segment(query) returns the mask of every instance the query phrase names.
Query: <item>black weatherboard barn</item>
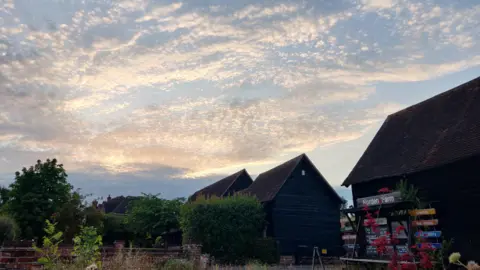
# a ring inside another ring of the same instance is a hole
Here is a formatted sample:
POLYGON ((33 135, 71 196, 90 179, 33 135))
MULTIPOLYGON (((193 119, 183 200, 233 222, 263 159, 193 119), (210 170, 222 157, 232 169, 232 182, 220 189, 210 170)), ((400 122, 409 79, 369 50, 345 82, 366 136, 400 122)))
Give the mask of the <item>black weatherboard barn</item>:
POLYGON ((460 251, 464 257, 478 259, 480 252, 480 221, 477 216, 480 199, 480 77, 471 81, 391 115, 386 120, 356 165, 343 184, 345 186, 352 186, 354 204, 358 198, 376 195, 379 189, 385 187, 393 189, 400 180, 404 179, 419 189, 419 198, 437 210, 437 217, 446 239, 455 238, 452 251, 460 251))
POLYGON ((252 184, 253 180, 245 169, 240 171, 226 177, 210 185, 199 190, 192 195, 189 199, 189 201, 193 201, 200 196, 204 196, 207 198, 214 196, 219 197, 229 196, 239 191, 243 190, 247 188, 252 184))
POLYGON ((303 154, 259 175, 250 187, 243 192, 256 196, 263 203, 266 213, 268 225, 266 229, 266 236, 276 238, 281 255, 294 255, 300 252, 308 252, 307 255, 311 255, 313 246, 317 246, 321 249, 326 249, 329 255, 335 255, 341 244, 340 232, 339 211, 342 200, 316 168, 306 155, 303 154))

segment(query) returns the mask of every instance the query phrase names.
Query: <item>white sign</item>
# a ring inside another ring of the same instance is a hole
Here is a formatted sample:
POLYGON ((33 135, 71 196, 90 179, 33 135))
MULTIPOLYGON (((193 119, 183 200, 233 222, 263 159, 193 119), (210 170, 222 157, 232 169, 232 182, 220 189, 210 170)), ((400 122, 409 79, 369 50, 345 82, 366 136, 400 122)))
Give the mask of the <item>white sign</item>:
POLYGON ((401 193, 399 192, 391 192, 393 193, 384 194, 375 196, 360 198, 357 199, 357 206, 359 207, 368 206, 372 206, 384 204, 389 204, 399 202, 401 201, 401 193))

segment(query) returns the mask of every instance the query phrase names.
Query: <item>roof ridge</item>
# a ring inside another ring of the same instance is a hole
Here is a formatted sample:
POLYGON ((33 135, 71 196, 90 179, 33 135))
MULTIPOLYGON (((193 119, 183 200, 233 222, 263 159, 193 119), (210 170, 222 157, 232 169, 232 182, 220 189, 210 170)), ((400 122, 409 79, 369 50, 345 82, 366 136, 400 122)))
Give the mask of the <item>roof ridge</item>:
POLYGON ((245 168, 233 174, 237 176, 231 181, 231 182, 222 194, 222 196, 224 195, 235 182, 243 172, 246 172, 246 169, 245 168))
POLYGON ((392 113, 386 117, 394 116, 405 111, 413 109, 431 101, 435 99, 451 93, 455 91, 464 90, 466 89, 464 87, 468 85, 469 84, 475 83, 476 80, 480 80, 480 76, 469 81, 465 82, 450 89, 446 90, 428 98, 416 103, 409 106, 396 112, 392 113))

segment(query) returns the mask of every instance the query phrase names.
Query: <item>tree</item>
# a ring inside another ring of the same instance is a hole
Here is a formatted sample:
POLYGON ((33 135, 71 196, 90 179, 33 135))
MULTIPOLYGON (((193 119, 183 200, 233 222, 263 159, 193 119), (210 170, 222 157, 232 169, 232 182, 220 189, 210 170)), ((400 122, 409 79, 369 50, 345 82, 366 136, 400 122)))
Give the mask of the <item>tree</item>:
POLYGON ((0 189, 0 207, 4 206, 8 201, 10 197, 10 190, 6 187, 1 186, 0 189))
POLYGON ((131 230, 138 235, 142 235, 146 237, 156 239, 154 238, 167 230, 179 228, 179 223, 180 207, 184 202, 184 198, 169 200, 161 198, 158 195, 144 194, 138 199, 131 201, 127 210, 126 223, 131 230))
POLYGON ((72 243, 74 236, 80 232, 81 226, 84 222, 85 216, 85 207, 83 201, 85 197, 80 194, 79 189, 77 191, 70 193, 67 202, 62 205, 55 216, 55 218, 58 224, 57 227, 64 234, 64 243, 72 243))
POLYGON ((85 217, 85 226, 89 226, 95 228, 97 232, 102 233, 103 233, 104 230, 104 226, 105 214, 101 211, 92 205, 93 206, 86 207, 84 211, 85 217))
POLYGON ((256 257, 254 248, 263 228, 265 223, 264 218, 265 215, 261 204, 256 198, 243 195, 236 195, 231 197, 221 198, 214 197, 209 199, 197 199, 196 201, 183 205, 181 209, 181 228, 183 232, 184 240, 202 245, 202 251, 212 255, 221 262, 226 263, 244 263, 248 260, 256 257))
POLYGON ((3 247, 4 241, 8 241, 15 240, 18 236, 19 232, 18 231, 18 227, 16 223, 13 219, 8 216, 0 216, 0 243, 3 247))
POLYGON ((62 164, 58 164, 56 159, 51 160, 48 159, 44 162, 38 160, 36 164, 28 169, 24 168, 19 172, 15 172, 15 181, 10 186, 11 190, 8 205, 8 211, 12 217, 14 217, 21 230, 22 236, 26 238, 42 237, 45 233, 43 229, 46 220, 59 211, 63 205, 71 199, 71 193, 72 187, 67 181, 67 174, 62 164))

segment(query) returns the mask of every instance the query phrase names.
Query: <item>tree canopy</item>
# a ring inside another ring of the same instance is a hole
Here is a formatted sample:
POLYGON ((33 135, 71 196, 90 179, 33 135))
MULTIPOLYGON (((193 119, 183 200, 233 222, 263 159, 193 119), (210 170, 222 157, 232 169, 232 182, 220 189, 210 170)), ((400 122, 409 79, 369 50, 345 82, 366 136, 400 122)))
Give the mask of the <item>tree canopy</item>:
POLYGON ((65 203, 71 199, 71 191, 73 187, 67 182, 67 174, 62 164, 58 164, 56 159, 48 159, 44 162, 38 159, 37 164, 28 168, 24 168, 19 172, 15 172, 15 181, 10 186, 10 190, 8 204, 8 211, 12 217, 16 220, 21 230, 21 235, 26 238, 42 237, 44 234, 43 228, 46 220, 59 211, 65 203))
POLYGON ((126 222, 131 230, 137 234, 143 234, 144 236, 151 237, 157 236, 164 232, 175 228, 179 228, 179 220, 180 206, 184 203, 184 199, 182 198, 171 200, 161 198, 157 195, 147 194, 143 194, 143 196, 135 200, 131 201, 127 209, 126 222))

